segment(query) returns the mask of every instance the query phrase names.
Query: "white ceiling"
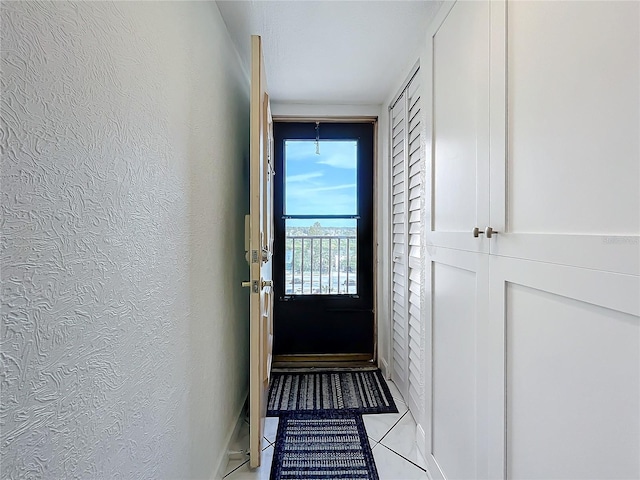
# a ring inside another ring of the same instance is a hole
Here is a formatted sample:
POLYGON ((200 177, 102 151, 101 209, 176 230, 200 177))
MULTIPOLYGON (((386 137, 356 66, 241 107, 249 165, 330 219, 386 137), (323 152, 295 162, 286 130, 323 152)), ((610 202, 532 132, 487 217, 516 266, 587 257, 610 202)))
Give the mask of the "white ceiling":
POLYGON ((381 104, 398 85, 400 78, 416 60, 420 43, 426 41, 426 27, 442 2, 431 0, 390 1, 378 0, 359 1, 345 0, 293 0, 287 1, 217 0, 218 6, 233 40, 248 70, 250 54, 250 35, 255 34, 262 35, 268 87, 273 101, 285 103, 340 104, 381 104))

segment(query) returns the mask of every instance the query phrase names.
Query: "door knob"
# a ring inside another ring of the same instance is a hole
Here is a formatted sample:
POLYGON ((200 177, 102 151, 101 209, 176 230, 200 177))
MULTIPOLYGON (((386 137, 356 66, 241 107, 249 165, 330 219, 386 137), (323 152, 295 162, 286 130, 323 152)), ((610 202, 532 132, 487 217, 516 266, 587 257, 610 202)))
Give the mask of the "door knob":
POLYGON ((477 227, 474 227, 474 229, 472 231, 474 237, 477 238, 478 238, 480 234, 484 234, 486 232, 479 231, 481 230, 477 227))
POLYGON ((487 238, 492 238, 493 235, 497 235, 499 232, 492 229, 492 227, 488 226, 486 228, 484 233, 487 238))

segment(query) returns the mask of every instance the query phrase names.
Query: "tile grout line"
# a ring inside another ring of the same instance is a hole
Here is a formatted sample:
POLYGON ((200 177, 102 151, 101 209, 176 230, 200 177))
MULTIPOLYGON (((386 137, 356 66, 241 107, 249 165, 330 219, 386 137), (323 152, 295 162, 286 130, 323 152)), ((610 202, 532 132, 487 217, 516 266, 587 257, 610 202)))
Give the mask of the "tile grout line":
POLYGON ((379 443, 383 442, 382 441, 393 429, 404 417, 409 411, 408 409, 389 429, 381 438, 378 442, 379 443))
POLYGON ((406 460, 422 470, 426 472, 426 469, 422 467, 410 459, 406 457, 402 454, 396 451, 384 444, 382 442, 393 429, 403 419, 405 415, 411 411, 407 410, 389 430, 389 431, 377 442, 389 450, 398 455, 402 458, 406 460))
POLYGON ((223 479, 226 478, 249 462, 249 460, 247 460, 226 474, 224 475, 223 479))
POLYGON ((413 461, 407 458, 403 455, 397 452, 391 448, 379 442, 379 446, 380 445, 395 454, 399 456, 405 460, 418 468, 424 472, 426 472, 426 469, 417 464, 413 461))

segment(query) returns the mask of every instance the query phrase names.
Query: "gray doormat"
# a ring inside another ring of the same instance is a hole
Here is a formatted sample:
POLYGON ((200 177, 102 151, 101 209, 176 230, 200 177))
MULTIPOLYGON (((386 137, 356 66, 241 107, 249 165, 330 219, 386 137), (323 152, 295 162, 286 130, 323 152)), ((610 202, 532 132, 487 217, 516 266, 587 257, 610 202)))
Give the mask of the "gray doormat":
POLYGON ((361 415, 313 412, 305 414, 286 414, 280 417, 271 470, 270 480, 282 480, 305 479, 309 480, 338 479, 350 479, 375 480, 379 479, 361 415))
POLYGON ((380 370, 368 371, 342 371, 315 373, 272 373, 267 408, 267 416, 280 416, 286 413, 330 412, 347 412, 363 414, 380 413, 397 413, 398 411, 388 386, 380 370))

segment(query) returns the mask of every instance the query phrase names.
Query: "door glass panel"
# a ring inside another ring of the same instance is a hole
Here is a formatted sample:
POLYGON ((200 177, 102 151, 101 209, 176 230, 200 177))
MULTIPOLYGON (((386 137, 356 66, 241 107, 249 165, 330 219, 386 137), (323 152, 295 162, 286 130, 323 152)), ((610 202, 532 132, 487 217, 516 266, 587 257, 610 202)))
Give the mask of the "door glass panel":
POLYGON ((358 215, 357 188, 357 140, 304 140, 285 140, 285 188, 284 211, 285 215, 358 215))
POLYGON ((285 184, 284 189, 285 241, 285 295, 357 295, 357 220, 358 211, 357 158, 358 140, 286 140, 284 146, 285 184))
POLYGON ((357 219, 306 219, 286 219, 285 224, 285 295, 354 295, 358 293, 357 282, 357 219))

